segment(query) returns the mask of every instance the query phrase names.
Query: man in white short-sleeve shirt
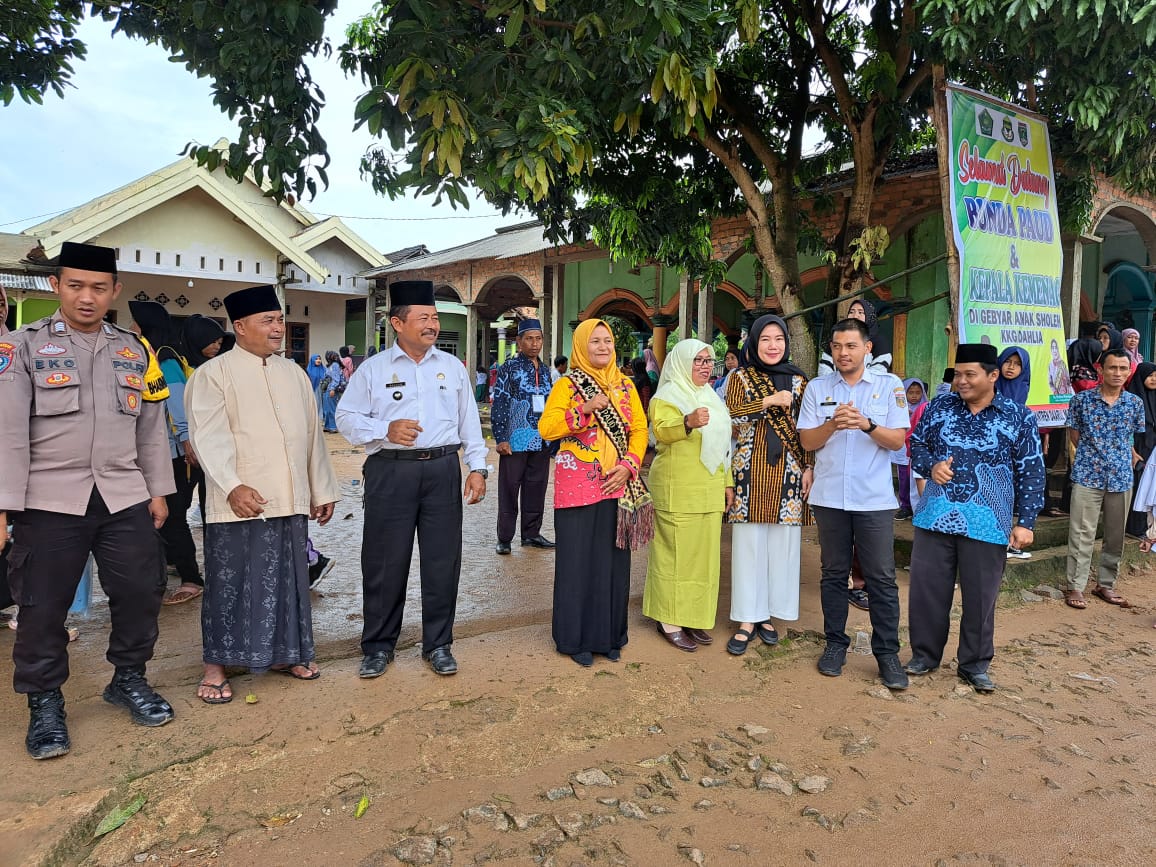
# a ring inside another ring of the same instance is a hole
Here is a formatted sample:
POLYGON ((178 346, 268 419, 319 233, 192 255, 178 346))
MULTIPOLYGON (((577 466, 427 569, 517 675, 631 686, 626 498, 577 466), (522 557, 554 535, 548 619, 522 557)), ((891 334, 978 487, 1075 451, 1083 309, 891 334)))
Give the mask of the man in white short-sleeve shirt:
POLYGON ((845 630, 848 611, 847 578, 857 551, 870 601, 869 614, 873 629, 872 646, 884 685, 892 689, 905 689, 909 682, 898 659, 899 600, 894 567, 894 512, 898 506, 892 485, 890 452, 903 445, 909 418, 904 387, 896 375, 868 370, 864 361, 872 346, 866 326, 858 319, 843 319, 833 329, 830 347, 836 371, 812 380, 804 392, 798 424, 801 444, 817 456, 810 502, 818 526, 821 551, 821 596, 827 645, 817 666, 828 677, 841 674, 850 642, 845 630))

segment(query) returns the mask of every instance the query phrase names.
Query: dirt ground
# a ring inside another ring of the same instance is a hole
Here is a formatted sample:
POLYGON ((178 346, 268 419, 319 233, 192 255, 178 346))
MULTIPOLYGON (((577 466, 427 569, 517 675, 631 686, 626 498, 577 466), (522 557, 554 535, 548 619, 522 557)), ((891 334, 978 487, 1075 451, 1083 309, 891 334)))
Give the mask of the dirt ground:
MULTIPOLYGON (((802 615, 778 649, 756 646, 741 659, 726 654, 729 553, 724 531, 724 572, 715 645, 687 655, 664 643, 635 605, 623 661, 583 669, 554 652, 548 628, 552 553, 519 550, 504 559, 492 554, 493 495, 467 519, 457 677, 439 678, 419 659, 417 593, 412 595, 398 660, 380 680, 357 679, 359 509, 353 487, 361 456, 337 453, 335 459, 350 498, 315 542, 342 559, 317 601, 321 680, 303 683, 272 675, 232 677, 237 700, 215 708, 195 700, 200 646, 197 602, 162 611, 161 640, 149 676, 176 708, 177 720, 161 729, 139 728, 99 697, 109 676, 100 609, 72 648, 72 676, 65 688, 74 750, 68 757, 35 764, 23 752, 27 712, 21 696, 0 694, 0 760, 7 769, 0 808, 0 864, 328 865, 453 864, 633 865, 860 864, 1156 864, 1151 817, 1156 806, 1155 585, 1147 572, 1131 572, 1120 585, 1135 607, 1124 611, 1093 599, 1082 613, 1053 600, 1025 604, 1008 598, 997 613, 996 694, 977 696, 946 668, 893 695, 880 685, 872 657, 852 654, 841 679, 823 678, 815 670, 822 624, 818 601, 818 553, 811 535, 804 544, 802 615), (97 822, 142 795, 145 805, 116 831, 94 840, 97 822)), ((850 630, 869 630, 867 615, 851 610, 850 630)), ((639 594, 646 562, 637 554, 632 573, 639 594)))

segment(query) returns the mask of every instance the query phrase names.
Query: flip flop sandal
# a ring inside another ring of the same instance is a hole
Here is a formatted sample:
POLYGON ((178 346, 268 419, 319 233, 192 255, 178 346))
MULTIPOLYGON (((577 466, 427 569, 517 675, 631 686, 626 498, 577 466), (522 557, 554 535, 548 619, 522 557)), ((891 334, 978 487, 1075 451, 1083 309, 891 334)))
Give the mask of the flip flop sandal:
POLYGON ((1093 591, 1093 594, 1109 604, 1127 608, 1131 606, 1126 599, 1108 588, 1100 587, 1093 591))
POLYGON ((753 633, 751 630, 739 629, 728 642, 726 646, 727 651, 732 655, 741 656, 748 650, 753 633), (737 636, 745 636, 745 640, 740 640, 737 636))
POLYGON ((774 626, 771 622, 767 621, 756 625, 756 631, 760 639, 766 644, 772 646, 777 645, 779 641, 779 636, 774 626))
POLYGON ((162 605, 175 605, 190 601, 203 595, 203 588, 198 588, 194 589, 190 588, 179 588, 165 595, 162 605))
POLYGON ((1081 591, 1067 591, 1064 598, 1066 604, 1071 608, 1081 610, 1086 609, 1087 603, 1081 591))
POLYGON ((1151 550, 1153 545, 1153 541, 1145 538, 1140 540, 1139 545, 1139 550, 1143 553, 1149 553, 1151 550))
POLYGON ((285 667, 276 667, 269 669, 272 672, 289 676, 295 679, 308 681, 318 679, 321 675, 320 670, 310 670, 307 664, 300 663, 285 667), (296 668, 305 668, 309 673, 308 675, 302 675, 298 674, 293 670, 296 668))
POLYGON ((214 705, 225 704, 231 702, 233 698, 233 694, 225 695, 225 688, 231 689, 231 685, 227 678, 221 682, 216 684, 206 681, 202 681, 198 687, 209 689, 215 691, 216 695, 203 696, 199 696, 204 703, 214 705))

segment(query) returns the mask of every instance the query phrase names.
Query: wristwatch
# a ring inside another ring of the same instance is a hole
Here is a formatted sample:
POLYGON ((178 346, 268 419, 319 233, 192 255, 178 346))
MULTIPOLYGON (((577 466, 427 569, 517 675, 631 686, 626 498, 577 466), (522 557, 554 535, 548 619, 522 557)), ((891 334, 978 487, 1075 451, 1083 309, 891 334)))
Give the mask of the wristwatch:
POLYGON ((480 474, 483 479, 488 479, 489 470, 484 468, 482 469, 476 469, 469 471, 472 473, 480 474))
POLYGON ((869 419, 869 427, 864 431, 870 435, 873 431, 877 429, 878 426, 873 420, 869 419))

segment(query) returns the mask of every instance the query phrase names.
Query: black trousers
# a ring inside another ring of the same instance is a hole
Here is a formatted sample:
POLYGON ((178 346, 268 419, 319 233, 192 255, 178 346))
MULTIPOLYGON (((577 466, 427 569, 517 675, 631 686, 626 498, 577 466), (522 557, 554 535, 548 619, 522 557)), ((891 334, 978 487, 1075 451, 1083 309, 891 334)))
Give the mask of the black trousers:
POLYGON ((366 460, 363 471, 365 483, 362 561, 364 614, 362 652, 393 651, 400 633, 416 530, 419 551, 424 653, 452 642, 461 563, 463 506, 461 472, 458 455, 454 453, 426 461, 388 459, 375 454, 366 460))
POLYGON ((845 630, 848 611, 847 577, 851 570, 853 558, 857 554, 870 603, 869 614, 872 627, 872 651, 875 657, 898 654, 899 599, 894 566, 894 510, 857 512, 812 505, 818 527, 821 552, 821 596, 826 642, 831 645, 847 647, 851 644, 845 630))
POLYGON ((520 452, 499 456, 498 478, 499 498, 497 525, 497 540, 508 544, 513 539, 519 510, 519 499, 521 508, 521 538, 526 539, 538 536, 541 530, 551 457, 549 449, 531 452, 520 452))
POLYGON ((145 501, 111 515, 95 487, 85 516, 78 516, 35 510, 13 513, 14 538, 9 557, 9 579, 15 601, 20 605, 19 624, 13 651, 15 692, 24 694, 60 688, 69 675, 65 620, 90 552, 96 559, 101 585, 109 601, 111 630, 106 658, 116 667, 144 666, 152 657, 158 633, 157 619, 165 584, 162 544, 145 501))
POLYGON ((936 667, 941 662, 949 631, 949 616, 957 580, 962 598, 962 613, 957 661, 959 670, 974 674, 985 673, 994 655, 994 619, 996 605, 1006 563, 1006 546, 915 528, 910 567, 909 628, 913 657, 936 667))
POLYGON ((195 545, 187 520, 187 515, 197 483, 196 474, 200 473, 199 469, 189 467, 183 456, 172 460, 176 492, 165 497, 169 512, 167 520, 160 530, 165 549, 166 560, 176 568, 182 582, 203 586, 204 582, 196 557, 195 545))

